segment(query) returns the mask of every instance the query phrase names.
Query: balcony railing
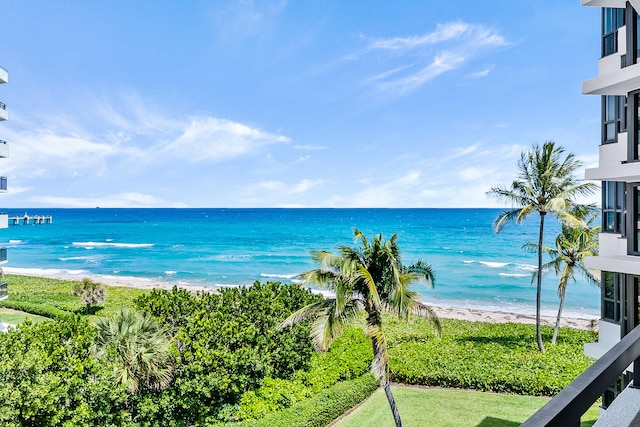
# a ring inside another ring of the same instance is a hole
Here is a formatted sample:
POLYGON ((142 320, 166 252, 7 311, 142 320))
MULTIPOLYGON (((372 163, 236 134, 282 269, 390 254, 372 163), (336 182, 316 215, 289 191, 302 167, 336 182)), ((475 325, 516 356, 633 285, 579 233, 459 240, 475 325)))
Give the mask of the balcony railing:
POLYGON ((640 326, 637 326, 591 366, 520 426, 523 427, 537 427, 550 426, 567 427, 580 426, 580 418, 616 379, 622 373, 633 363, 634 367, 634 374, 632 387, 640 387, 640 326))

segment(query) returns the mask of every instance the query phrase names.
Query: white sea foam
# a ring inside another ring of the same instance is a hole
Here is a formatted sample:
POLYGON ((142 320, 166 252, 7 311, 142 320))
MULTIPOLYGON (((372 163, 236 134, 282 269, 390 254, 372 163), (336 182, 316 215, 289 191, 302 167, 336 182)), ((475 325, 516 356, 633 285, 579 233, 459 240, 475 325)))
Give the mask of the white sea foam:
POLYGON ((297 276, 297 274, 275 274, 261 273, 260 275, 261 277, 270 278, 291 279, 297 276))
POLYGON ((488 267, 493 268, 501 268, 506 266, 510 263, 496 262, 480 261, 479 263, 488 267))
POLYGON ((532 272, 537 270, 537 266, 529 264, 518 264, 517 263, 516 268, 520 270, 532 272))
POLYGON ((530 276, 530 274, 516 273, 499 273, 499 276, 512 277, 526 277, 530 276))
POLYGON ((12 244, 21 244, 22 242, 23 241, 18 239, 16 240, 9 240, 9 243, 12 244))
POLYGON ((152 247, 155 245, 151 243, 123 243, 101 242, 94 242, 90 241, 88 242, 73 242, 72 245, 86 248, 86 249, 98 247, 106 247, 129 248, 135 248, 152 247))
POLYGON ((177 274, 177 271, 174 271, 168 270, 164 272, 167 275, 173 275, 177 274))
POLYGON ((75 256, 73 257, 67 257, 59 258, 60 261, 64 261, 83 260, 95 260, 96 258, 92 256, 75 256))
POLYGON ((47 276, 65 275, 74 276, 81 275, 85 275, 89 273, 87 270, 75 269, 54 269, 32 268, 2 267, 4 272, 10 274, 23 275, 38 276, 49 277, 47 276))
POLYGON ((475 262, 471 260, 463 260, 463 263, 467 264, 471 264, 475 262))

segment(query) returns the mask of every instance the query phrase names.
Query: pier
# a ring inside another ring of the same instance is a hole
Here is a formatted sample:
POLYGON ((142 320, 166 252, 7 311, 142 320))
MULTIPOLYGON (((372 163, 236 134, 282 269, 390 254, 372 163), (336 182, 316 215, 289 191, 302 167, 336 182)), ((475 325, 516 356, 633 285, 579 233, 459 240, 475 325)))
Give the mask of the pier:
POLYGON ((52 224, 52 215, 29 215, 26 213, 21 216, 10 216, 8 219, 10 225, 17 225, 40 224, 52 224))

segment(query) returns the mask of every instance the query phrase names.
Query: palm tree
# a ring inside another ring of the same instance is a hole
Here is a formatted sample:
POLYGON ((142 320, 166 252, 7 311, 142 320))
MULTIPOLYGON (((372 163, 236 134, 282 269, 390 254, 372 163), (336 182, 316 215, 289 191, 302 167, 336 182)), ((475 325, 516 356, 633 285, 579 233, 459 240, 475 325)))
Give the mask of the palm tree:
POLYGON ((97 357, 115 360, 115 366, 114 370, 117 381, 125 386, 132 393, 136 392, 141 385, 159 390, 165 388, 171 382, 173 366, 169 351, 170 341, 166 330, 157 323, 148 315, 139 313, 123 308, 111 318, 99 318, 95 325, 98 331, 97 337, 93 347, 93 352, 97 357))
MULTIPOLYGON (((574 199, 578 196, 591 195, 597 188, 595 184, 578 181, 574 175, 576 171, 582 164, 571 152, 563 157, 564 149, 551 141, 546 141, 541 148, 534 144, 531 150, 522 153, 517 165, 518 171, 517 179, 513 181, 510 187, 500 186, 494 187, 486 194, 501 201, 509 202, 515 207, 503 211, 496 220, 494 226, 498 233, 506 223, 513 221, 520 223, 531 214, 535 212, 539 213, 538 258, 538 266, 537 271, 542 271, 542 250, 545 216, 550 213, 560 219, 562 223, 571 226, 581 225, 582 221, 575 217, 571 212, 576 203, 574 199)), ((540 351, 545 352, 544 345, 542 341, 540 312, 541 304, 542 274, 537 274, 536 303, 536 339, 540 351)))
POLYGON ((558 286, 558 294, 560 298, 559 307, 552 340, 552 344, 556 343, 561 316, 565 300, 566 290, 570 279, 576 281, 575 273, 580 273, 589 282, 596 285, 600 282, 598 276, 584 266, 584 259, 589 256, 596 256, 598 252, 598 235, 601 225, 594 225, 598 217, 597 213, 592 206, 579 206, 574 212, 575 216, 585 221, 585 226, 571 227, 562 224, 562 229, 556 239, 556 248, 543 247, 543 251, 551 256, 552 260, 542 266, 543 274, 552 267, 560 278, 558 286))
POLYGON ((375 236, 371 245, 359 230, 354 227, 354 242, 361 241, 362 247, 353 248, 345 246, 339 247, 339 255, 323 251, 312 251, 312 257, 319 267, 301 275, 305 283, 312 283, 327 288, 335 293, 335 297, 311 304, 294 313, 281 324, 281 329, 304 319, 313 319, 311 335, 317 351, 327 351, 334 339, 338 337, 347 325, 357 323, 363 312, 366 316, 365 334, 371 339, 373 350, 373 358, 371 369, 383 388, 390 405, 397 427, 403 425, 389 385, 388 348, 382 324, 382 311, 388 311, 407 321, 411 314, 417 314, 430 319, 439 332, 441 327, 439 320, 431 308, 419 302, 417 292, 410 290, 409 284, 422 279, 428 286, 433 286, 434 274, 430 266, 420 261, 410 266, 402 265, 396 233, 389 240, 384 241, 381 233, 375 236))
POLYGON ((106 290, 103 284, 94 282, 87 278, 85 278, 80 282, 76 282, 73 288, 73 296, 80 297, 85 306, 85 310, 86 314, 89 314, 91 305, 96 304, 100 304, 106 300, 106 290))

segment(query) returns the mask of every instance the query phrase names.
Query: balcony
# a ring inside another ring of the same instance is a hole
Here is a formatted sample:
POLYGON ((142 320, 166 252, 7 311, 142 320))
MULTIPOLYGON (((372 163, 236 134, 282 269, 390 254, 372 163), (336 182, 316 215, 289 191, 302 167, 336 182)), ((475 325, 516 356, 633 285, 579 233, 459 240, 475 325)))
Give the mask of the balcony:
POLYGON ((0 84, 3 83, 7 83, 8 81, 8 71, 0 66, 0 84))
MULTIPOLYGON (((625 96, 630 92, 640 87, 640 64, 634 64, 623 68, 621 67, 615 71, 602 74, 595 78, 583 82, 582 93, 585 94, 608 95, 620 95, 625 96)), ((600 60, 602 61, 609 60, 609 56, 600 60)), ((620 62, 620 59, 613 59, 620 62)), ((618 55, 610 55, 613 57, 618 55)))
POLYGON ((581 6, 591 6, 606 7, 621 8, 625 8, 626 0, 581 0, 581 6))
POLYGON ((619 427, 636 426, 640 409, 640 343, 640 325, 629 333, 576 379, 562 390, 520 427, 541 427, 545 426, 572 427, 580 425, 580 418, 587 410, 617 378, 622 373, 634 365, 634 376, 632 385, 625 389, 601 416, 594 426, 614 426, 619 427))
POLYGON ((5 158, 9 157, 9 145, 7 141, 0 139, 0 158, 5 158))

